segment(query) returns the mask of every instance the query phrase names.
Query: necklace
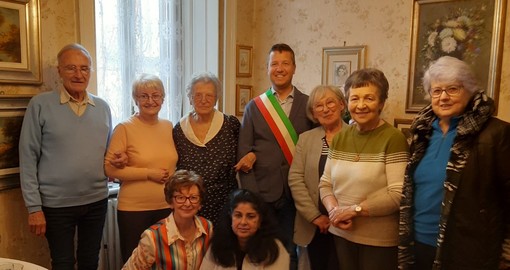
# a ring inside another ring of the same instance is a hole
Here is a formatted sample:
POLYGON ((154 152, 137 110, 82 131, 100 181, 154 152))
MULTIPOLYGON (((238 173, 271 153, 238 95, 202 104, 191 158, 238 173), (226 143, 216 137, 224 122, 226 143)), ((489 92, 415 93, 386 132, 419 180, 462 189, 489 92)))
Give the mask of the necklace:
POLYGON ((377 124, 377 126, 369 130, 368 133, 369 133, 367 137, 360 150, 358 152, 358 150, 357 146, 355 142, 356 141, 353 137, 353 143, 355 150, 356 153, 354 158, 354 162, 358 162, 360 160, 360 156, 361 152, 363 152, 364 149, 370 139, 373 132, 378 126, 377 124))
POLYGON ((356 154, 354 158, 354 161, 357 162, 360 160, 360 155, 363 150, 367 144, 368 140, 369 142, 370 137, 372 134, 372 132, 370 132, 370 133, 367 137, 367 138, 364 143, 360 150, 358 152, 358 149, 356 145, 355 140, 353 140, 353 144, 355 149, 356 154))

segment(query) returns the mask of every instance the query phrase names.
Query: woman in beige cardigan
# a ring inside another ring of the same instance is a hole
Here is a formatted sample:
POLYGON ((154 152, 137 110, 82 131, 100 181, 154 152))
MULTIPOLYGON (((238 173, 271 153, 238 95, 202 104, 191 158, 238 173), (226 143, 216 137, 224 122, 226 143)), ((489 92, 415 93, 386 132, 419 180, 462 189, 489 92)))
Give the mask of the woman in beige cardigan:
POLYGON ((345 99, 340 89, 334 86, 319 86, 314 88, 311 93, 307 105, 307 115, 313 121, 321 126, 305 132, 300 135, 289 174, 289 184, 294 200, 297 211, 293 238, 296 245, 307 246, 310 261, 311 269, 338 269, 334 242, 332 236, 328 231, 330 224, 328 214, 320 201, 318 186, 319 180, 323 172, 330 144, 333 138, 345 124, 341 117, 345 108, 345 99))

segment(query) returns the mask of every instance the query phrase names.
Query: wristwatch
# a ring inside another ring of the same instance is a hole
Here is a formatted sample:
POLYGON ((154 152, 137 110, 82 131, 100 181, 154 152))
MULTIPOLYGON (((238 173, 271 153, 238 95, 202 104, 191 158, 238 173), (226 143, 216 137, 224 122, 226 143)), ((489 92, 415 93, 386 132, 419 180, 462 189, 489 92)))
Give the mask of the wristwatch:
POLYGON ((354 210, 358 216, 359 215, 360 215, 362 211, 362 209, 361 205, 357 204, 355 205, 354 206, 354 210))

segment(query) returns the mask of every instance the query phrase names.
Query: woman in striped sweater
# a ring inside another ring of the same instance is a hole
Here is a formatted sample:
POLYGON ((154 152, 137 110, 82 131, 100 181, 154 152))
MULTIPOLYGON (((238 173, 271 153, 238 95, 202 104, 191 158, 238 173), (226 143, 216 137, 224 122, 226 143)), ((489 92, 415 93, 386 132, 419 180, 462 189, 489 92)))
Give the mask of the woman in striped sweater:
POLYGON ((400 131, 381 119, 380 115, 388 95, 389 83, 381 70, 369 68, 356 71, 347 79, 345 86, 349 112, 355 123, 345 128, 333 139, 322 177, 319 184, 320 196, 329 216, 331 224, 329 231, 334 235, 340 269, 363 269, 392 270, 397 269, 398 213, 404 174, 408 156, 408 145, 404 136, 400 131))

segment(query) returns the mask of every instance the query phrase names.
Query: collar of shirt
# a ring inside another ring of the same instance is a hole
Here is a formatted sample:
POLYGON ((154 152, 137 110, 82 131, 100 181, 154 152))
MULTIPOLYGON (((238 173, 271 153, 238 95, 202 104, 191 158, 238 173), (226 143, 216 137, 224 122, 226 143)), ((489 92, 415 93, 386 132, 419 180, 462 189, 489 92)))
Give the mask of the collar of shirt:
MULTIPOLYGON (((171 213, 167 219, 168 219, 166 224, 167 228, 167 232, 168 244, 170 245, 174 243, 174 242, 178 240, 185 241, 184 237, 181 235, 176 225, 173 213, 171 213)), ((194 218, 195 225, 197 229, 198 227, 198 232, 195 236, 194 240, 201 236, 203 234, 207 235, 207 231, 205 229, 202 225, 198 217, 196 215, 194 218)))
MULTIPOLYGON (((449 134, 451 131, 455 131, 456 132, 457 127, 460 121, 461 117, 457 116, 458 117, 452 117, 450 120, 448 131, 449 134)), ((439 125, 439 121, 440 121, 439 117, 436 117, 432 124, 432 128, 437 131, 441 133, 442 133, 442 130, 440 126, 439 125)))
POLYGON ((61 87, 60 94, 60 103, 63 104, 67 103, 72 102, 79 104, 87 104, 87 103, 93 106, 95 106, 95 104, 91 98, 89 98, 89 96, 88 91, 86 94, 83 101, 81 102, 80 102, 71 96, 65 89, 66 88, 61 87))
POLYGON ((214 114, 211 125, 208 131, 204 142, 201 142, 196 136, 193 130, 190 122, 190 118, 192 117, 193 112, 191 112, 187 115, 181 118, 180 122, 181 128, 185 136, 189 141, 198 146, 202 147, 206 147, 206 143, 207 143, 211 140, 218 134, 221 129, 223 125, 224 118, 222 113, 215 109, 214 114))
POLYGON ((295 88, 293 85, 292 90, 288 96, 283 100, 280 99, 279 96, 278 92, 271 87, 271 90, 273 94, 276 97, 280 104, 287 103, 285 102, 289 100, 289 99, 293 100, 294 92, 295 92, 295 88))
POLYGON ((287 97, 283 100, 280 99, 277 92, 272 88, 272 91, 278 101, 278 102, 286 115, 289 117, 293 102, 293 97, 295 89, 296 88, 292 87, 292 90, 287 97))

